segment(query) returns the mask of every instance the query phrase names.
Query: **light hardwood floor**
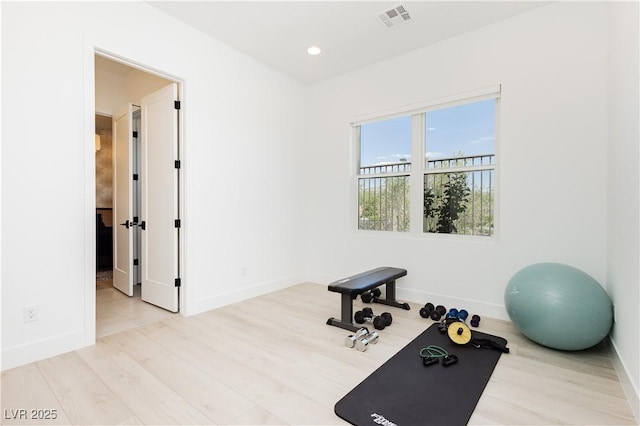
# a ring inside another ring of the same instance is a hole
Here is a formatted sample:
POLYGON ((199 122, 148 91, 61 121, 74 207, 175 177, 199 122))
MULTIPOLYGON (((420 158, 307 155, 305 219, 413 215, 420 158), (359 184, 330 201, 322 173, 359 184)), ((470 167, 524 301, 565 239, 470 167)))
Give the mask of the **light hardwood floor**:
POLYGON ((134 285, 134 295, 129 297, 114 288, 112 280, 104 280, 96 282, 96 338, 102 337, 141 326, 172 317, 174 314, 150 304, 141 301, 140 297, 141 289, 140 285, 134 285))
MULTIPOLYGON (((337 401, 433 322, 419 317, 416 303, 410 311, 391 308, 394 318, 393 325, 380 332, 380 342, 363 353, 343 345, 347 331, 324 324, 329 316, 340 316, 339 295, 326 291, 326 286, 306 283, 188 318, 176 315, 135 328, 106 335, 93 346, 9 370, 2 374, 2 411, 33 408, 57 410, 57 420, 31 422, 49 424, 345 424, 332 411, 337 401)), ((483 318, 478 330, 507 338, 511 352, 502 356, 470 420, 470 424, 596 424, 603 425, 636 424, 604 343, 588 350, 574 353, 550 350, 528 341, 508 322, 483 318)), ((24 424, 30 422, 3 419, 4 424, 24 424)))

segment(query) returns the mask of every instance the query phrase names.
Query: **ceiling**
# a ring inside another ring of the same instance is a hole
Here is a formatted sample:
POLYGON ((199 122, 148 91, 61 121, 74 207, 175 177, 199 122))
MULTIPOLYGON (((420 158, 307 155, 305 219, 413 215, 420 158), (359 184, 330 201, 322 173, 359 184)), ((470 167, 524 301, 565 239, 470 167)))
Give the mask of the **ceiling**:
POLYGON ((104 71, 123 77, 127 75, 132 69, 132 68, 125 64, 120 62, 114 61, 100 55, 96 54, 95 57, 95 66, 96 70, 100 70, 104 71))
POLYGON ((312 84, 425 46, 525 12, 548 3, 539 1, 398 1, 393 2, 383 1, 152 1, 148 3, 216 39, 305 84, 312 84), (399 5, 404 6, 411 19, 388 28, 377 16, 399 5), (306 51, 313 44, 323 49, 319 56, 310 56, 306 51))

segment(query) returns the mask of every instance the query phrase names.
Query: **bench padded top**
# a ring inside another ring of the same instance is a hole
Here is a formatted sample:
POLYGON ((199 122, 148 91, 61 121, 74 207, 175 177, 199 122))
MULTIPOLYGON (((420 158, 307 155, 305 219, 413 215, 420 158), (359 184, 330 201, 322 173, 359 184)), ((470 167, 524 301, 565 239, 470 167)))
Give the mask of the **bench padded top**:
POLYGON ((366 291, 401 277, 407 275, 407 271, 403 269, 391 267, 382 267, 371 270, 339 280, 328 285, 328 291, 337 292, 345 294, 360 294, 366 291))

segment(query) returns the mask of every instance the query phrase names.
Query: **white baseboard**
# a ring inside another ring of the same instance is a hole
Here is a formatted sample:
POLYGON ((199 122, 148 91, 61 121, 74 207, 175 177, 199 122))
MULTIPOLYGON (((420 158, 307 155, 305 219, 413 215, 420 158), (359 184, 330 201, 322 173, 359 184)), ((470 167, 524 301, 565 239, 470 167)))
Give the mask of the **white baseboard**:
POLYGON ((196 300, 190 309, 188 315, 193 315, 212 310, 224 306, 242 301, 250 298, 259 296, 283 289, 305 281, 303 274, 265 282, 252 285, 238 289, 233 290, 213 296, 196 300))
POLYGON ((332 276, 316 274, 307 274, 303 277, 306 278, 301 282, 306 282, 324 285, 327 285, 339 279, 341 279, 332 276))
POLYGON ((400 287, 396 287, 396 298, 401 301, 412 302, 423 305, 430 302, 436 305, 442 305, 448 308, 466 309, 470 315, 476 314, 496 319, 509 320, 507 312, 503 305, 494 304, 467 299, 454 298, 439 294, 420 291, 400 287))
POLYGON ((86 346, 85 339, 85 335, 83 330, 79 330, 61 335, 22 345, 5 348, 2 351, 2 356, 0 362, 2 371, 54 356, 81 348, 86 346))
POLYGON ((610 354, 620 382, 623 388, 624 392, 633 414, 637 423, 640 424, 640 397, 638 389, 635 388, 625 364, 620 357, 615 342, 609 339, 610 347, 610 354))

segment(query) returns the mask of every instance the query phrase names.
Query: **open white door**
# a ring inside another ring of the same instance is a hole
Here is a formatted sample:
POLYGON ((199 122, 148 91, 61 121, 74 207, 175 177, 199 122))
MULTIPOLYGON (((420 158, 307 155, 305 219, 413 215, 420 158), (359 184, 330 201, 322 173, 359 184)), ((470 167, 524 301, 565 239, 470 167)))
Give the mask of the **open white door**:
POLYGON ((132 186, 133 182, 132 165, 132 153, 133 145, 132 120, 133 108, 132 104, 128 104, 120 110, 113 119, 113 213, 114 217, 113 230, 113 286, 129 296, 133 296, 133 232, 132 223, 133 217, 132 208, 132 186))
POLYGON ((163 308, 172 312, 178 312, 178 288, 179 284, 178 253, 179 218, 178 201, 178 135, 177 84, 173 83, 143 98, 141 104, 141 139, 140 154, 141 166, 140 181, 141 257, 140 264, 141 270, 142 300, 163 308))

